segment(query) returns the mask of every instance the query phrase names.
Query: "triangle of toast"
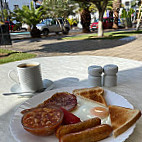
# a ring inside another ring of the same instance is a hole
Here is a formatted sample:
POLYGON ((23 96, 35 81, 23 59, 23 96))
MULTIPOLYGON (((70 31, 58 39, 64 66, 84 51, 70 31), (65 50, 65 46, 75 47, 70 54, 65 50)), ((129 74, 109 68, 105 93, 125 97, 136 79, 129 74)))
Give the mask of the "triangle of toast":
POLYGON ((100 103, 106 106, 107 106, 107 104, 103 96, 104 92, 103 88, 99 87, 92 87, 94 88, 89 88, 77 89, 73 90, 73 94, 76 95, 78 95, 86 98, 100 103))
POLYGON ((140 118, 141 114, 140 110, 127 108, 122 107, 118 106, 112 106, 114 105, 110 106, 109 105, 109 109, 110 115, 111 123, 113 130, 113 136, 116 137, 124 132, 129 128, 140 118))

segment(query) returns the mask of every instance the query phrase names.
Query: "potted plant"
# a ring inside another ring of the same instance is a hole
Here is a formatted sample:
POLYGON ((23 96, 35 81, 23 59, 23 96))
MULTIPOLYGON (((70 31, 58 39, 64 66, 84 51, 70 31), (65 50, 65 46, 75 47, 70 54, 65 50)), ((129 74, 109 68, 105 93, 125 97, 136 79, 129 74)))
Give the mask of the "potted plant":
POLYGON ((21 8, 23 9, 18 9, 14 11, 14 15, 19 18, 21 22, 26 24, 30 26, 31 30, 30 32, 31 36, 31 37, 35 38, 36 37, 40 37, 41 34, 39 28, 38 30, 36 26, 43 18, 44 13, 45 15, 45 11, 41 5, 39 8, 35 9, 32 1, 30 7, 30 8, 25 5, 21 8))
POLYGON ((132 27, 131 15, 135 12, 131 7, 129 11, 126 11, 126 9, 123 9, 122 12, 121 19, 122 17, 124 22, 125 28, 132 27))

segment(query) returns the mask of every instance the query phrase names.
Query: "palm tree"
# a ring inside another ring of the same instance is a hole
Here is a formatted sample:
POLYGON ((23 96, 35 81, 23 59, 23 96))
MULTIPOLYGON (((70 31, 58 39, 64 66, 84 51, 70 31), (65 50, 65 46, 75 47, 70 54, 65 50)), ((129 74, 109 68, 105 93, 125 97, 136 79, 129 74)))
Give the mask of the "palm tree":
POLYGON ((68 18, 69 15, 73 15, 76 13, 72 12, 77 8, 77 6, 74 1, 68 0, 67 1, 63 0, 43 0, 43 6, 46 10, 47 11, 46 13, 46 17, 55 18, 61 17, 68 18))
POLYGON ((4 20, 2 21, 6 21, 11 18, 9 17, 11 16, 7 9, 4 9, 0 11, 0 17, 1 21, 4 20))
POLYGON ((111 0, 86 0, 88 1, 80 0, 75 0, 76 2, 81 3, 81 2, 84 3, 88 3, 86 2, 91 3, 93 3, 96 7, 99 13, 99 17, 98 30, 98 36, 101 37, 103 36, 103 16, 107 6, 108 2, 109 1, 111 0))
POLYGON ((91 4, 90 6, 91 3, 87 1, 83 2, 79 0, 74 0, 78 3, 79 7, 79 9, 75 12, 78 13, 79 13, 81 18, 82 32, 85 33, 89 33, 90 31, 91 16, 91 11, 93 8, 93 4, 90 10, 90 8, 91 4))
POLYGON ((87 33, 90 32, 90 28, 89 28, 91 20, 91 15, 90 14, 89 7, 86 7, 86 9, 85 7, 81 13, 81 22, 83 29, 83 33, 87 33))
POLYGON ((121 5, 121 0, 113 0, 113 8, 114 18, 113 27, 114 29, 118 29, 118 24, 119 12, 121 5))
POLYGON ((109 0, 102 0, 100 1, 95 1, 93 2, 96 6, 99 12, 99 17, 98 30, 98 36, 101 37, 103 36, 103 16, 107 6, 109 0))
POLYGON ((109 10, 109 17, 113 17, 113 0, 112 0, 108 1, 108 3, 106 9, 109 10))
POLYGON ((31 27, 31 29, 30 33, 32 37, 40 37, 40 32, 37 28, 36 26, 43 18, 43 14, 44 16, 45 12, 42 6, 36 9, 34 7, 33 2, 31 2, 31 8, 30 8, 25 5, 21 8, 23 9, 18 9, 13 12, 15 12, 15 16, 23 23, 25 23, 31 27))
POLYGON ((7 21, 10 17, 10 16, 7 9, 3 9, 4 20, 7 21))
POLYGON ((66 22, 66 18, 67 19, 69 15, 73 15, 76 13, 72 12, 77 8, 77 6, 74 1, 68 0, 67 1, 63 0, 43 0, 43 4, 42 4, 44 9, 46 10, 46 14, 44 15, 47 15, 43 17, 46 18, 55 18, 58 22, 60 26, 61 29, 62 27, 62 31, 65 31, 64 34, 67 34, 68 32, 67 33, 65 32, 70 30, 68 29, 70 28, 65 28, 64 25, 63 27, 61 22, 58 18, 60 17, 64 19, 66 22))
POLYGON ((129 11, 125 9, 122 10, 121 18, 123 18, 123 21, 126 29, 127 28, 132 27, 132 18, 131 17, 133 13, 134 15, 134 11, 135 12, 133 8, 129 8, 131 9, 129 11))
POLYGON ((140 24, 142 16, 141 7, 142 9, 142 2, 140 6, 139 5, 139 10, 138 14, 137 19, 136 31, 138 31, 140 27, 140 24))
POLYGON ((72 30, 73 25, 76 24, 77 26, 77 21, 75 19, 71 18, 67 18, 68 21, 71 27, 72 30))

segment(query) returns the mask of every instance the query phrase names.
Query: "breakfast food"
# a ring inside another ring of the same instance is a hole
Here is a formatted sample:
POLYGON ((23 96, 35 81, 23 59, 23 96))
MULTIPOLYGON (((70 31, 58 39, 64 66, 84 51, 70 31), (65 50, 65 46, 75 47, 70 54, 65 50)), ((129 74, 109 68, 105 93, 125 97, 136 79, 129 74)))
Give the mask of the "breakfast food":
POLYGON ((109 106, 109 110, 110 114, 111 122, 113 130, 113 134, 115 138, 116 137, 124 132, 129 128, 140 118, 141 114, 140 110, 133 109, 121 107, 119 106, 109 106))
POLYGON ((103 96, 104 92, 103 88, 99 87, 92 87, 94 88, 89 88, 77 89, 73 90, 73 94, 77 96, 79 95, 88 99, 90 99, 94 101, 98 102, 106 106, 107 106, 107 104, 103 96))
POLYGON ((24 114, 21 121, 24 128, 24 129, 33 134, 43 136, 53 134, 58 127, 62 123, 63 119, 63 112, 59 109, 55 107, 53 107, 49 106, 51 107, 41 108, 37 108, 33 109, 30 111, 24 114))
MULTIPOLYGON (((45 107, 50 105, 54 105, 65 108, 66 110, 70 111, 74 110, 77 105, 77 101, 76 96, 67 92, 58 92, 55 94, 50 98, 46 100, 42 103, 37 106, 36 108, 45 107)), ((23 114, 31 110, 32 108, 30 109, 26 109, 21 112, 23 114)))
POLYGON ((108 124, 110 125, 111 123, 108 111, 108 107, 107 107, 102 104, 92 100, 88 99, 85 98, 81 96, 77 96, 77 101, 78 103, 76 109, 72 111, 72 113, 79 117, 82 121, 87 120, 91 118, 98 117, 101 119, 101 123, 104 124, 108 124), (98 109, 99 113, 97 111, 98 109))
POLYGON ((67 92, 57 92, 57 93, 53 95, 53 96, 42 103, 43 104, 38 105, 38 107, 42 107, 48 105, 48 104, 53 105, 54 105, 65 108, 66 110, 71 111, 74 109, 75 109, 76 105, 77 105, 77 101, 76 96, 67 92))
POLYGON ((103 107, 95 107, 91 109, 90 112, 91 114, 98 117, 102 119, 107 118, 105 117, 109 116, 109 110, 107 108, 103 107))
POLYGON ((85 130, 73 133, 67 134, 63 136, 59 139, 59 142, 95 142, 103 139, 107 137, 111 134, 112 130, 112 127, 111 126, 106 124, 101 124, 103 125, 99 125, 95 127, 89 128, 85 130))
POLYGON ((72 113, 68 111, 61 107, 60 108, 63 112, 64 113, 63 122, 62 124, 65 125, 70 124, 74 124, 80 122, 81 122, 80 118, 76 116, 72 113))
POLYGON ((49 98, 42 103, 41 103, 34 108, 27 109, 21 112, 24 114, 21 121, 24 129, 33 134, 38 135, 49 135, 55 133, 57 138, 59 138, 59 142, 95 142, 103 139, 109 137, 112 131, 114 136, 116 137, 127 130, 130 127, 140 118, 141 114, 139 110, 130 109, 118 106, 107 106, 104 96, 104 92, 103 88, 99 87, 94 87, 92 88, 86 88, 73 90, 73 94, 66 92, 58 92, 54 94, 49 98))
POLYGON ((100 119, 96 117, 97 118, 94 118, 81 122, 74 124, 67 125, 63 125, 58 128, 56 132, 56 137, 59 138, 63 136, 64 135, 71 133, 73 133, 85 130, 86 129, 94 127, 101 124, 101 119, 100 119))

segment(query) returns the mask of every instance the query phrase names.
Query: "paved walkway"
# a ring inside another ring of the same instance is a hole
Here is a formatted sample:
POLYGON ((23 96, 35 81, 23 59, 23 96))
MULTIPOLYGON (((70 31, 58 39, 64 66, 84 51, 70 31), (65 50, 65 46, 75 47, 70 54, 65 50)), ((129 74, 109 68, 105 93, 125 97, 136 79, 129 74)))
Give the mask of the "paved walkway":
POLYGON ((142 61, 142 35, 138 35, 134 38, 136 39, 129 40, 125 39, 125 40, 116 39, 110 40, 60 40, 61 36, 54 36, 38 39, 29 39, 17 40, 13 40, 13 44, 12 47, 5 47, 7 48, 19 51, 25 52, 36 53, 38 57, 45 56, 51 56, 70 55, 85 55, 104 56, 111 56, 123 58, 132 59, 142 61))

